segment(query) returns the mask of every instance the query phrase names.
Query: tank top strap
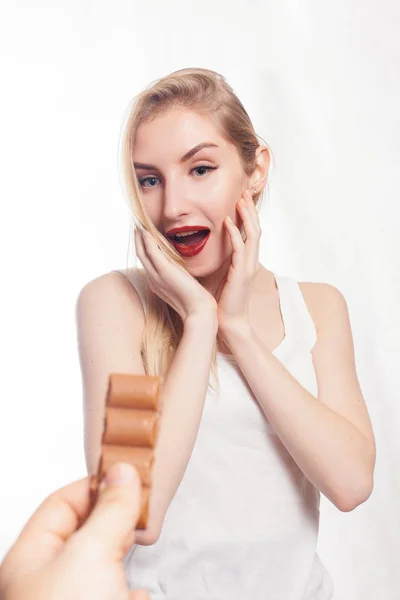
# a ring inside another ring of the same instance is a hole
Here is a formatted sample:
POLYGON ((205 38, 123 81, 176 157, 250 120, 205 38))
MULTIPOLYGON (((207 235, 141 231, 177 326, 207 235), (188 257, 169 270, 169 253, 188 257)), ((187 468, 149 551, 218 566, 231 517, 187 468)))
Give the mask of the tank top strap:
POLYGON ((133 267, 126 270, 114 270, 110 272, 117 272, 125 276, 130 282, 133 286, 137 292, 139 296, 143 306, 144 313, 146 314, 146 303, 147 305, 146 296, 146 286, 144 278, 144 270, 137 267, 133 267))
POLYGON ((317 339, 317 334, 315 326, 309 311, 299 284, 293 277, 279 274, 273 272, 279 293, 282 318, 285 330, 285 337, 291 346, 298 348, 305 348, 311 350, 317 339))

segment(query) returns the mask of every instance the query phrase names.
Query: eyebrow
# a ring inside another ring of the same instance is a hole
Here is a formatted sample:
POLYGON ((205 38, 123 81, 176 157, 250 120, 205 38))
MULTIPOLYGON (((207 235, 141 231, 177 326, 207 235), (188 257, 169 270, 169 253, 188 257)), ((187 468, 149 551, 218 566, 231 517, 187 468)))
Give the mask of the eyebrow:
MULTIPOLYGON (((197 153, 201 150, 208 147, 220 147, 216 144, 211 142, 204 142, 197 145, 183 155, 179 161, 181 164, 189 160, 197 153)), ((158 169, 155 166, 143 163, 135 162, 134 167, 138 169, 154 170, 158 169)))

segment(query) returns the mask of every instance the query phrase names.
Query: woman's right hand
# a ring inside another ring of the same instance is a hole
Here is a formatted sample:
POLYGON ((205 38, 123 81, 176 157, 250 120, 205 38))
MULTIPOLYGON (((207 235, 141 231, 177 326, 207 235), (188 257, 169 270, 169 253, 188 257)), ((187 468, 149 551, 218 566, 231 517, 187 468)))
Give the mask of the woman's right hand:
POLYGON ((192 276, 182 267, 174 263, 161 252, 157 245, 155 238, 148 231, 141 232, 135 228, 135 240, 136 252, 146 271, 151 291, 172 307, 181 317, 184 323, 188 317, 203 315, 206 313, 214 315, 217 321, 217 303, 214 297, 192 276))

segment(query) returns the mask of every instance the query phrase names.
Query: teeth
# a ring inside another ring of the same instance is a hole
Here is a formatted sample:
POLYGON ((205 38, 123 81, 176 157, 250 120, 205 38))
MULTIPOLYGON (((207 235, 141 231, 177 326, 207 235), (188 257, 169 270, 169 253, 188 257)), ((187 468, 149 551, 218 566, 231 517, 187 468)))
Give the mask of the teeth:
POLYGON ((200 230, 192 230, 194 231, 186 232, 176 233, 175 236, 178 237, 184 237, 190 235, 200 230))

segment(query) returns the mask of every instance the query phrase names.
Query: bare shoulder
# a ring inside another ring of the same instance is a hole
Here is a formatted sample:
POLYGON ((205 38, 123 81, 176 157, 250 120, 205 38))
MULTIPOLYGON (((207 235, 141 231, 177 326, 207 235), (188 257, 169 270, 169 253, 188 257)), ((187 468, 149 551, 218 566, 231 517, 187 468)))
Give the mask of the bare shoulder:
POLYGON ((348 309, 346 300, 340 290, 334 286, 330 284, 322 282, 298 282, 308 309, 316 327, 317 331, 335 323, 339 317, 348 321, 348 309))
POLYGON ((120 270, 111 271, 98 276, 86 283, 81 289, 81 293, 90 290, 97 290, 101 291, 114 290, 139 298, 138 294, 132 282, 132 269, 118 269, 120 270))
POLYGON ((106 304, 112 305, 113 307, 133 311, 138 326, 144 326, 145 317, 141 300, 131 280, 132 273, 132 269, 120 269, 117 271, 111 271, 98 276, 86 283, 82 288, 79 293, 76 304, 77 312, 81 306, 88 306, 95 302, 97 303, 102 300, 106 304))

